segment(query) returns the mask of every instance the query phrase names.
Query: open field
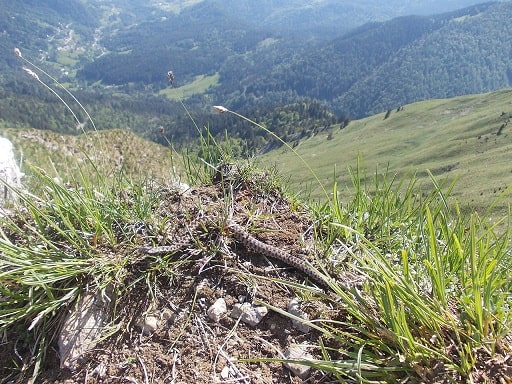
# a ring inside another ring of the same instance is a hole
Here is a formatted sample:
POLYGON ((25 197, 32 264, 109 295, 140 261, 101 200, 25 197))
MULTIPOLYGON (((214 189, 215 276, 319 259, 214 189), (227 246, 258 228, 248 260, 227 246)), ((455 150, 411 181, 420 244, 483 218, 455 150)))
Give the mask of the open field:
POLYGON ((209 87, 217 85, 220 76, 217 72, 217 74, 210 76, 201 75, 196 77, 194 81, 183 86, 174 88, 167 88, 159 92, 159 95, 165 95, 168 99, 174 100, 185 99, 195 94, 200 94, 207 90, 209 87))
MULTIPOLYGON (((465 96, 444 100, 433 100, 407 105, 400 111, 393 110, 388 118, 383 114, 352 122, 345 129, 333 128, 328 139, 327 133, 312 137, 302 142, 295 149, 310 165, 330 193, 334 177, 341 193, 352 189, 349 167, 356 167, 358 156, 369 178, 388 169, 390 174, 404 175, 416 173, 420 182, 431 188, 427 169, 440 181, 457 181, 452 195, 464 206, 468 204, 474 209, 486 209, 512 182, 512 164, 509 159, 512 148, 512 90, 508 89, 486 94, 465 96)), ((306 171, 303 163, 290 151, 283 147, 262 156, 261 160, 274 162, 289 177, 293 186, 308 190, 311 186, 313 197, 320 197, 320 187, 314 185, 312 175, 306 171)), ((506 198, 500 208, 506 208, 506 198)))

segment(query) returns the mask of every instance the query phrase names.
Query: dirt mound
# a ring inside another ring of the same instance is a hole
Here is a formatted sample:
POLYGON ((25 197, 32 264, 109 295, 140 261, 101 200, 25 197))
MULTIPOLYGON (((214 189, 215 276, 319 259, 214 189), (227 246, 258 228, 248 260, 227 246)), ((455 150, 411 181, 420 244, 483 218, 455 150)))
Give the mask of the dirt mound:
MULTIPOLYGON (((322 357, 318 346, 320 335, 315 329, 295 321, 285 314, 292 300, 298 311, 293 315, 307 319, 333 318, 338 314, 325 303, 330 301, 322 289, 314 287, 308 276, 284 263, 257 254, 235 240, 226 224, 228 219, 242 226, 256 239, 291 254, 309 258, 314 265, 314 246, 311 220, 301 206, 294 206, 276 190, 261 190, 259 182, 241 182, 228 188, 223 183, 190 189, 183 193, 173 190, 161 192, 158 206, 154 207, 155 223, 132 223, 133 239, 138 248, 119 248, 116 252, 131 252, 132 256, 113 292, 122 292, 114 301, 111 324, 103 331, 104 339, 73 363, 73 369, 61 369, 57 341, 46 352, 45 364, 37 381, 45 383, 212 383, 216 382, 273 383, 323 382, 328 377, 303 365, 287 367, 280 362, 264 362, 257 359, 281 359, 285 357, 313 359, 322 357), (250 307, 261 307, 268 313, 255 325, 247 325, 242 317, 231 314, 233 308, 245 303, 250 307), (220 298, 226 302, 226 312, 220 314, 218 320, 209 316, 209 308, 220 298), (161 270, 151 271, 157 265, 161 270), (310 288, 301 289, 302 284, 310 288)), ((7 359, 18 360, 14 354, 7 359)))

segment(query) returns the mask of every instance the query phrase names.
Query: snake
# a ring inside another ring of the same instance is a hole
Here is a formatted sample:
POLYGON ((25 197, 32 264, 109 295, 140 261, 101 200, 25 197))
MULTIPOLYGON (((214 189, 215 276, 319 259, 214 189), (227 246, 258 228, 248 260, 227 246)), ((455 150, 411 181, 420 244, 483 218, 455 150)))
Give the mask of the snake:
MULTIPOLYGON (((242 226, 231 220, 227 220, 227 227, 233 238, 248 249, 256 253, 279 261, 302 272, 315 282, 324 288, 329 288, 327 277, 310 265, 305 258, 293 255, 275 246, 263 242, 254 237, 242 226)), ((146 247, 138 249, 142 253, 152 255, 164 254, 174 252, 182 248, 190 243, 190 237, 183 236, 176 240, 173 245, 168 246, 146 247)))
POLYGON ((293 255, 279 248, 263 242, 251 236, 245 228, 238 224, 232 221, 228 221, 228 227, 235 239, 249 249, 257 253, 280 261, 302 272, 324 288, 329 288, 328 284, 324 275, 307 263, 306 259, 293 255))

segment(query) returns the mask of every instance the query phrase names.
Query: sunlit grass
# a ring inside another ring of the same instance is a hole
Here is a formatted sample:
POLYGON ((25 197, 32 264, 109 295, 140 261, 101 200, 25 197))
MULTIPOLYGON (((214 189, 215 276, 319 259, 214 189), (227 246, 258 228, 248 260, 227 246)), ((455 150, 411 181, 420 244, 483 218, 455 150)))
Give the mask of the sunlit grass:
MULTIPOLYGON (((14 213, 0 218, 0 334, 21 326, 33 331, 23 347, 34 349, 34 359, 42 359, 42 353, 52 341, 58 328, 54 318, 63 313, 63 309, 84 293, 99 291, 111 284, 120 292, 123 288, 123 276, 126 272, 125 266, 134 260, 133 254, 123 250, 129 250, 131 242, 130 223, 148 220, 149 208, 155 201, 155 195, 120 176, 115 180, 104 181, 101 175, 96 175, 94 184, 87 175, 81 174, 69 184, 63 184, 41 171, 35 170, 41 190, 37 196, 18 191, 19 203, 14 213), (122 198, 121 190, 127 198, 122 198), (47 341, 38 343, 42 338, 47 341)), ((38 375, 37 368, 42 361, 38 362, 31 370, 34 377, 38 375)), ((11 337, 21 337, 14 332, 11 337)))
MULTIPOLYGON (((322 181, 304 157, 284 143, 298 167, 303 167, 301 175, 310 174, 312 185, 323 190, 324 202, 311 209, 317 219, 317 239, 326 249, 326 262, 344 266, 330 272, 338 283, 327 277, 325 283, 335 294, 335 306, 341 305, 346 313, 343 320, 327 320, 308 324, 322 332, 326 341, 320 344, 324 361, 309 361, 305 364, 333 373, 340 381, 357 379, 361 382, 383 382, 409 380, 428 382, 438 380, 473 381, 483 363, 481 359, 493 359, 498 351, 510 351, 511 310, 508 303, 512 295, 512 279, 508 273, 512 260, 510 248, 510 214, 498 219, 485 216, 509 194, 511 188, 506 188, 483 213, 464 213, 452 195, 457 183, 440 183, 432 173, 427 171, 431 185, 420 184, 416 174, 393 176, 388 169, 368 176, 358 157, 356 166, 350 169, 351 183, 349 198, 342 201, 335 182, 331 197, 327 196, 322 181), (327 346, 334 338, 338 347, 334 349, 327 346)), ((231 113, 245 120, 252 121, 221 106, 215 106, 220 113, 231 113)), ((256 127, 266 130, 263 126, 253 123, 256 127)))
POLYGON ((186 99, 191 96, 196 94, 200 94, 204 93, 207 89, 218 84, 220 75, 218 73, 213 75, 209 76, 202 75, 198 76, 190 83, 183 85, 179 87, 171 88, 167 88, 160 91, 158 95, 163 95, 172 100, 186 99))
MULTIPOLYGON (((319 294, 317 290, 300 287, 303 296, 324 300, 339 315, 335 318, 307 320, 320 336, 316 348, 321 358, 304 363, 333 375, 340 382, 431 382, 437 380, 471 382, 482 361, 511 352, 510 340, 512 288, 509 213, 499 220, 489 218, 493 203, 482 213, 464 211, 453 196, 458 184, 446 178, 441 183, 434 172, 423 170, 421 175, 393 171, 393 162, 369 175, 358 154, 349 159, 356 164, 348 170, 349 179, 342 186, 334 180, 331 194, 324 188, 330 177, 316 170, 317 164, 310 152, 293 148, 262 125, 224 107, 215 106, 219 112, 232 114, 275 136, 294 157, 294 167, 310 177, 322 192, 318 202, 307 202, 314 225, 322 272, 326 273, 327 292, 319 294)), ((38 184, 37 195, 17 190, 20 202, 12 214, 0 217, 0 334, 18 336, 12 329, 25 329, 31 332, 25 339, 16 340, 32 351, 32 368, 23 367, 21 374, 35 377, 58 327, 58 321, 65 308, 84 293, 104 290, 108 286, 123 296, 138 282, 144 282, 150 295, 155 292, 159 275, 172 275, 174 266, 169 259, 138 255, 134 224, 159 225, 154 208, 161 200, 148 178, 127 177, 123 170, 103 169, 84 145, 82 164, 68 178, 69 183, 62 182, 57 167, 53 167, 54 175, 35 167, 32 174, 38 184), (129 266, 139 261, 144 257, 144 265, 128 284, 125 279, 129 266)), ((195 184, 211 182, 221 164, 235 160, 228 139, 220 145, 207 128, 201 129, 195 125, 200 134, 199 153, 184 155, 183 165, 188 181, 195 184)), ((424 145, 417 152, 427 151, 432 144, 425 135, 420 142, 410 134, 410 146, 424 145)), ((510 188, 505 187, 496 203, 504 204, 510 188)), ((390 138, 373 149, 381 152, 394 140, 390 138)), ((386 123, 387 130, 408 129, 386 123)), ((455 146, 444 136, 447 152, 455 146)), ((312 139, 307 150, 325 151, 329 148, 311 147, 312 139)), ((347 134, 367 136, 364 125, 359 132, 347 134)), ((368 120, 373 129, 385 123, 368 120)), ((195 124, 179 93, 177 97, 195 124)), ((283 311, 266 304, 270 308, 286 316, 283 311)), ((102 140, 102 149, 109 145, 102 140)))
MULTIPOLYGON (((510 105, 511 89, 507 89, 486 94, 465 96, 444 100, 432 100, 406 105, 400 113, 393 110, 389 118, 384 120, 384 113, 352 122, 344 129, 333 128, 331 140, 327 139, 327 133, 317 135, 301 142, 295 149, 310 165, 324 185, 329 186, 335 181, 343 198, 350 198, 351 188, 351 177, 347 169, 355 166, 358 158, 364 159, 364 167, 368 170, 388 168, 391 174, 403 175, 415 172, 420 187, 430 188, 430 178, 426 170, 430 170, 439 180, 457 181, 451 196, 457 198, 463 210, 474 209, 482 213, 512 182, 512 175, 508 153, 512 150, 510 124, 506 126, 501 135, 496 135, 501 125, 507 121, 512 113, 510 105)), ((295 189, 312 190, 313 196, 320 198, 323 194, 312 176, 304 171, 303 165, 296 161, 295 154, 281 148, 264 155, 262 161, 275 163, 285 175, 289 175, 295 189)), ((507 206, 503 200, 495 209, 496 217, 507 215, 507 206)))
MULTIPOLYGON (((163 183, 179 178, 183 169, 181 157, 170 148, 154 143, 149 142, 126 130, 114 130, 91 132, 86 135, 65 135, 52 132, 32 129, 0 129, 0 135, 9 139, 23 158, 23 162, 36 165, 46 171, 49 176, 58 178, 64 182, 72 181, 79 172, 87 173, 92 179, 96 178, 95 168, 97 164, 102 164, 101 168, 102 173, 113 177, 121 172, 128 178, 136 179, 142 175, 147 179, 163 183), (95 146, 102 149, 95 152, 93 157, 89 157, 90 148, 95 146)), ((24 184, 32 191, 39 190, 38 179, 32 173, 32 169, 25 167, 25 172, 24 184)))
POLYGON ((373 185, 360 184, 364 176, 358 168, 353 173, 354 196, 352 200, 319 207, 316 212, 323 225, 319 231, 320 239, 335 249, 352 250, 344 253, 347 267, 364 278, 361 286, 346 288, 343 281, 334 290, 348 312, 347 321, 340 323, 326 322, 324 328, 329 338, 335 337, 342 346, 345 356, 341 361, 326 360, 317 365, 345 377, 353 377, 356 371, 346 371, 347 363, 353 364, 361 381, 417 377, 426 382, 436 379, 435 367, 443 367, 446 376, 456 380, 470 380, 477 368, 477 362, 482 354, 491 359, 498 350, 507 350, 512 317, 508 303, 511 297, 512 281, 508 271, 512 262, 509 228, 503 232, 489 225, 487 219, 476 214, 463 215, 456 203, 448 204, 448 195, 453 185, 441 186, 432 178, 431 192, 426 197, 417 189, 414 177, 403 186, 404 180, 388 179, 388 175, 376 175, 373 185))

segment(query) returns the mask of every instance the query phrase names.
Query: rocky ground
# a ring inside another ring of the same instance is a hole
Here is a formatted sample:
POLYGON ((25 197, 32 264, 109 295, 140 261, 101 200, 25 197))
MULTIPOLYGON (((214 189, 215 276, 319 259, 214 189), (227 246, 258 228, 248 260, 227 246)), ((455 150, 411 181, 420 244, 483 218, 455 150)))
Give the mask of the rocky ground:
MULTIPOLYGON (((102 331, 112 331, 90 350, 72 361, 63 361, 63 347, 57 337, 46 353, 46 358, 37 382, 46 383, 267 383, 331 382, 329 376, 303 365, 258 361, 262 359, 284 359, 309 360, 322 357, 318 344, 321 337, 319 332, 285 314, 289 309, 294 317, 306 319, 334 319, 340 315, 327 294, 311 282, 305 274, 285 264, 252 252, 234 239, 225 225, 227 217, 243 226, 257 239, 293 254, 314 254, 312 222, 300 206, 294 207, 276 191, 259 189, 254 182, 239 182, 228 196, 226 186, 220 184, 189 189, 185 192, 171 191, 164 193, 155 212, 160 221, 158 230, 145 223, 138 223, 133 236, 136 243, 147 246, 176 244, 178 249, 160 255, 134 251, 118 288, 111 289, 114 306, 109 310, 110 325, 102 331), (146 273, 155 265, 168 265, 164 272, 146 273), (310 289, 298 289, 289 285, 307 285, 310 289), (122 286, 123 295, 116 298, 115 292, 122 286), (155 279, 149 282, 147 276, 155 279)), ((27 362, 30 351, 16 350, 16 345, 8 343, 2 364, 27 362)), ((108 257, 125 259, 127 250, 120 248, 108 257)), ((61 317, 77 311, 71 305, 61 317)), ((81 302, 78 312, 86 310, 81 302)))
MULTIPOLYGON (((82 297, 53 315, 50 321, 54 333, 45 335, 51 341, 45 353, 36 383, 51 384, 128 383, 157 384, 202 383, 335 383, 336 377, 306 365, 320 359, 342 361, 340 341, 343 324, 351 321, 338 300, 300 270, 250 249, 233 236, 229 223, 234 222, 263 244, 306 259, 318 267, 321 262, 346 287, 362 283, 354 271, 349 274, 342 254, 332 252, 327 260, 325 245, 315 244, 312 219, 301 205, 284 198, 264 172, 248 179, 238 177, 200 187, 160 190, 152 211, 153 222, 120 223, 119 234, 123 236, 116 247, 97 246, 107 263, 122 264, 116 276, 103 285, 89 276, 82 297), (328 337, 318 329, 335 324, 337 337, 328 337), (282 359, 294 360, 299 364, 283 363, 282 359), (335 262, 339 270, 331 271, 335 262), (95 289, 99 283, 104 289, 95 289)), ((0 383, 29 383, 36 361, 37 343, 43 341, 37 333, 27 332, 28 324, 24 323, 0 336, 0 383)), ((495 349, 493 357, 484 351, 476 351, 478 358, 470 381, 476 383, 507 383, 512 375, 511 353, 509 348, 495 349)), ((403 382, 429 382, 434 383, 469 382, 453 370, 447 370, 446 361, 441 359, 413 367, 419 378, 405 377, 403 382)), ((455 345, 447 352, 456 362, 460 354, 455 345)), ((502 345, 510 345, 510 337, 505 337, 502 345)), ((130 192, 118 198, 132 199, 130 192)))

